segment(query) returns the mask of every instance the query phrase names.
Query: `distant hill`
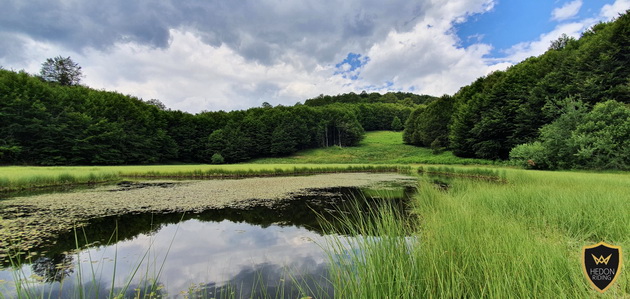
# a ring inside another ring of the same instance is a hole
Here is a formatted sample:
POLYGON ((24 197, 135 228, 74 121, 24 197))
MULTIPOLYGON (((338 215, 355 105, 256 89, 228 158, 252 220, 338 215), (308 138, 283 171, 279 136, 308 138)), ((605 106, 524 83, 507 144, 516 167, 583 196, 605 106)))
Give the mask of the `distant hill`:
POLYGON ((436 99, 436 97, 425 95, 421 95, 405 92, 389 92, 385 94, 375 93, 377 92, 369 93, 365 91, 358 94, 352 92, 333 96, 331 95, 321 95, 315 98, 306 100, 304 104, 308 106, 322 106, 337 103, 356 104, 365 103, 363 104, 382 103, 389 103, 410 106, 426 104, 436 99))

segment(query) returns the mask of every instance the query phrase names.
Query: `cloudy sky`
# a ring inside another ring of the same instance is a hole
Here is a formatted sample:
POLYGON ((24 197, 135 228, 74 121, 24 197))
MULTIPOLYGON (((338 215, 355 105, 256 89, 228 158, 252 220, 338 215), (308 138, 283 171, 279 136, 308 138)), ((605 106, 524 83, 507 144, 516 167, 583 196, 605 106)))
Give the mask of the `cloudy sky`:
POLYGON ((630 8, 630 0, 558 0, 536 1, 500 0, 390 0, 386 1, 274 0, 27 0, 0 0, 0 67, 37 74, 43 61, 48 57, 69 56, 83 68, 84 77, 82 83, 93 88, 111 90, 147 99, 159 99, 169 108, 192 112, 243 109, 264 103, 291 105, 322 94, 369 91, 404 91, 434 95, 450 94, 491 71, 505 68, 530 56, 542 54, 552 41, 563 33, 577 37, 587 28, 601 21, 607 21, 630 8))

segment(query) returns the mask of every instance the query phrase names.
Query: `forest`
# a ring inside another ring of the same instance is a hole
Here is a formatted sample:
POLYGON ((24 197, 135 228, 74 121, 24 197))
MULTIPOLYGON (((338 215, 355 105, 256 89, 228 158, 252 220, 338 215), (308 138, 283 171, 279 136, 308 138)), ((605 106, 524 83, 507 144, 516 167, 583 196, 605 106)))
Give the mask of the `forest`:
POLYGON ((336 146, 357 146, 366 131, 381 130, 403 130, 404 143, 431 148, 436 152, 451 150, 457 156, 511 161, 524 167, 542 169, 630 169, 630 53, 630 14, 626 12, 615 20, 593 26, 578 39, 564 36, 553 42, 543 55, 530 58, 503 71, 496 71, 462 88, 455 94, 438 97, 401 92, 322 95, 291 106, 272 106, 268 103, 242 111, 218 111, 193 114, 167 109, 158 99, 145 101, 132 96, 49 80, 42 76, 0 69, 0 165, 105 165, 173 163, 235 163, 259 157, 286 156, 303 149, 336 146))
POLYGON ((135 97, 107 91, 95 90, 81 85, 53 82, 22 72, 0 70, 0 165, 108 165, 172 163, 176 162, 231 163, 258 157, 283 156, 308 148, 357 145, 366 130, 403 130, 402 125, 414 108, 432 98, 400 93, 376 94, 349 94, 316 98, 291 107, 264 105, 243 111, 222 111, 193 114, 168 109, 158 100, 144 101, 135 97), (325 98, 327 103, 323 106, 317 102, 325 98))
POLYGON ((451 149, 456 156, 506 160, 510 159, 515 164, 530 168, 547 169, 630 169, 630 71, 630 14, 627 12, 611 22, 598 24, 587 30, 578 40, 565 35, 552 43, 547 52, 538 57, 532 57, 503 71, 496 71, 462 88, 452 96, 444 96, 414 110, 405 125, 404 143, 433 148, 435 150, 451 149))

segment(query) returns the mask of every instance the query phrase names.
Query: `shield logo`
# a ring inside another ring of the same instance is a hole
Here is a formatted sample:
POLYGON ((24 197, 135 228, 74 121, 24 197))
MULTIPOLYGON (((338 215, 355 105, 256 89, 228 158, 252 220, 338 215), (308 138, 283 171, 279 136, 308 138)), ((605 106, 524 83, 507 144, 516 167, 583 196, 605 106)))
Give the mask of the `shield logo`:
POLYGON ((622 251, 620 247, 601 242, 597 244, 583 247, 582 261, 584 272, 589 282, 601 293, 605 292, 614 282, 619 276, 621 270, 622 260, 622 251))

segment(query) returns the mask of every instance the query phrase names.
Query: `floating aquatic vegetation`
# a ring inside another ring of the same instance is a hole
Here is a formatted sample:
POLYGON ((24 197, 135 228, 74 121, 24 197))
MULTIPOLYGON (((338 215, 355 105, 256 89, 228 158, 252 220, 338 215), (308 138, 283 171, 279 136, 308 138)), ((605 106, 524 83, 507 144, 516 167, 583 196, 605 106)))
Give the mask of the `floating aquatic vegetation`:
POLYGON ((25 252, 55 237, 58 233, 68 231, 75 227, 80 227, 92 218, 133 213, 156 212, 156 213, 193 211, 198 212, 206 210, 230 207, 235 208, 243 208, 266 201, 271 202, 288 198, 296 194, 306 194, 309 189, 339 187, 358 187, 369 186, 380 182, 404 180, 410 178, 404 175, 387 173, 346 173, 344 174, 327 174, 307 176, 252 178, 233 180, 173 181, 159 181, 141 182, 104 186, 93 189, 67 193, 46 194, 27 197, 18 197, 0 202, 0 254, 8 252, 25 252), (123 189, 121 192, 110 192, 123 189))

